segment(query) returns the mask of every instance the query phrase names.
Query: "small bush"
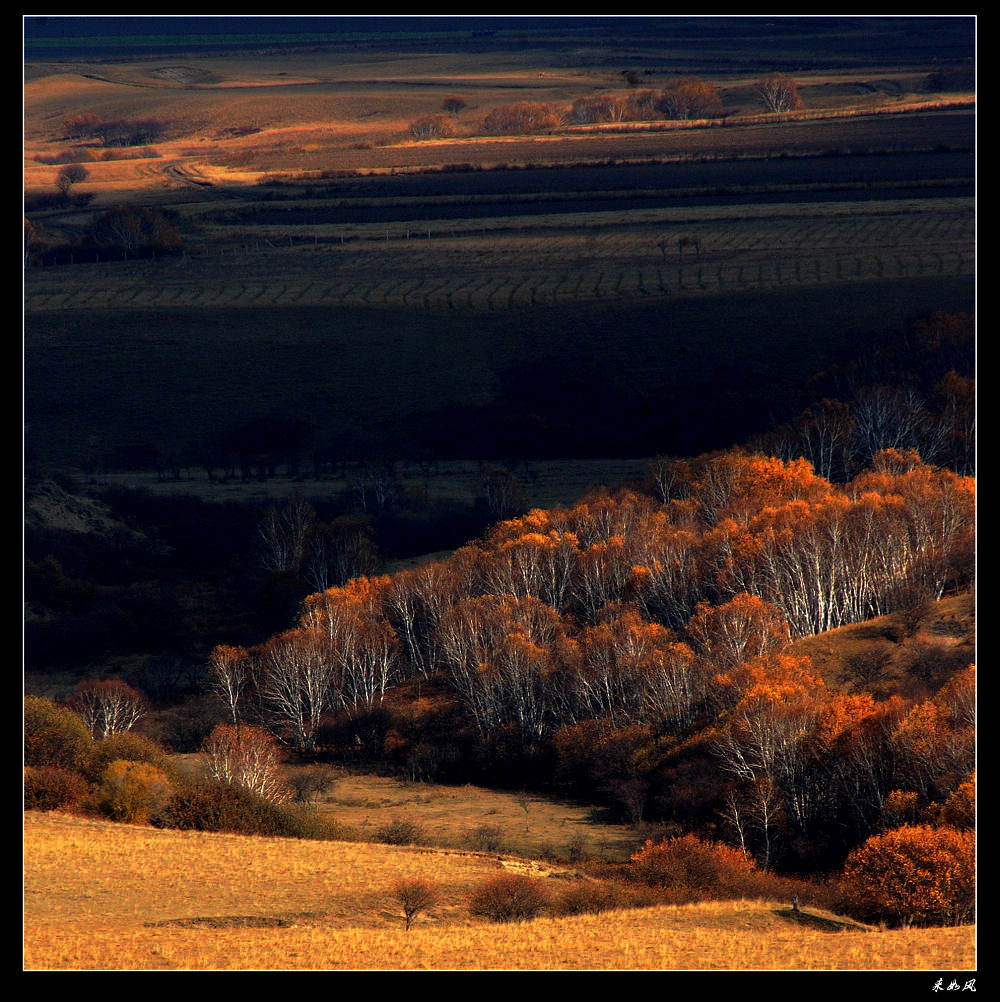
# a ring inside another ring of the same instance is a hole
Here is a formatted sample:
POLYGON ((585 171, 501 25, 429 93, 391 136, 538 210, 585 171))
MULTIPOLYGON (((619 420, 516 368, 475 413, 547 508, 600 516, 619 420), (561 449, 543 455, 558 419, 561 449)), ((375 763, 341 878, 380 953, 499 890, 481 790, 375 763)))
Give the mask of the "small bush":
POLYGON ((630 902, 626 889, 618 885, 604 882, 580 881, 572 884, 560 892, 553 903, 553 911, 558 915, 569 915, 592 914, 629 906, 630 902))
POLYGON ((108 766, 96 795, 96 803, 101 812, 114 821, 137 824, 145 824, 166 805, 172 792, 170 782, 163 772, 146 763, 116 760, 108 766))
POLYGON ((423 837, 423 831, 420 825, 407 819, 394 819, 376 830, 376 841, 391 845, 410 845, 419 844, 423 837))
POLYGON ((503 923, 528 920, 537 917, 550 907, 549 893, 538 880, 527 876, 514 874, 504 874, 484 879, 472 894, 470 901, 470 912, 473 916, 485 918, 492 922, 503 923))
POLYGON ((491 825, 485 824, 479 826, 471 831, 468 836, 468 841, 473 850, 487 852, 501 852, 506 842, 503 830, 499 825, 491 825))
POLYGON ((455 136, 457 131, 455 124, 449 116, 442 114, 434 114, 422 118, 411 123, 408 128, 410 136, 415 139, 449 138, 455 136))
POLYGON ((89 791, 88 783, 79 773, 62 768, 50 766, 25 767, 23 794, 24 810, 52 811, 63 810, 77 806, 85 799, 89 791))
POLYGON ((296 803, 310 805, 314 804, 320 796, 328 794, 333 788, 337 778, 335 773, 332 769, 322 766, 306 766, 288 772, 288 784, 292 791, 293 798, 296 803))
POLYGON ((91 782, 99 782, 106 772, 109 765, 116 760, 123 760, 136 763, 146 763, 161 771, 172 781, 176 780, 175 769, 166 750, 150 738, 135 732, 125 731, 110 736, 94 743, 83 772, 91 782))

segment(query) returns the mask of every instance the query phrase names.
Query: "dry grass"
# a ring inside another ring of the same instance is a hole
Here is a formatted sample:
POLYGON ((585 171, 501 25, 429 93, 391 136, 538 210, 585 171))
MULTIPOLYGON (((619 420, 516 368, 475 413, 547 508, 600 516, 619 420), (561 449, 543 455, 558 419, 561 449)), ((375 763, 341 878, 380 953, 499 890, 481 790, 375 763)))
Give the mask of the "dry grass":
MULTIPOLYGON (((552 64, 553 54, 529 51, 495 52, 384 55, 299 53, 187 57, 114 63, 63 62, 30 64, 25 83, 25 184, 28 191, 50 189, 57 170, 32 161, 68 146, 61 121, 81 109, 101 117, 155 117, 170 124, 156 162, 96 163, 87 183, 79 187, 101 200, 139 192, 155 197, 165 190, 185 188, 191 178, 244 185, 272 172, 347 170, 373 172, 471 161, 486 165, 686 154, 694 145, 703 149, 758 149, 770 143, 769 130, 779 129, 786 153, 798 147, 821 149, 835 145, 836 120, 853 116, 913 118, 924 112, 972 105, 973 95, 928 95, 915 91, 921 80, 910 72, 887 67, 875 75, 870 68, 840 72, 831 86, 828 73, 805 74, 800 78, 806 107, 794 115, 763 115, 752 93, 753 76, 726 76, 717 80, 728 117, 725 129, 710 123, 645 122, 560 130, 555 135, 505 138, 482 137, 479 123, 493 108, 519 100, 547 103, 567 110, 576 99, 600 92, 625 94, 616 71, 582 64, 576 69, 552 64), (455 118, 458 136, 446 142, 414 143, 406 138, 409 122, 438 110, 448 89, 463 96, 468 105, 455 118)), ((869 141, 885 146, 904 125, 874 121, 869 141)))
POLYGON ((497 867, 493 857, 340 843, 317 843, 151 830, 62 816, 25 814, 25 888, 24 967, 29 970, 116 969, 366 970, 457 969, 730 970, 965 970, 975 968, 973 927, 878 932, 817 911, 797 920, 785 905, 741 902, 652 908, 499 926, 471 920, 466 906, 471 887, 497 867), (441 891, 440 902, 405 933, 402 912, 392 899, 395 880, 432 879, 441 891))
POLYGON ((794 646, 795 652, 809 656, 816 672, 830 688, 847 691, 868 690, 883 698, 895 694, 921 699, 934 691, 945 679, 921 671, 918 654, 932 652, 943 673, 976 661, 975 599, 970 593, 962 593, 928 605, 912 636, 907 636, 901 613, 884 616, 798 640, 794 646), (854 677, 858 664, 863 664, 873 651, 884 651, 887 657, 883 669, 868 679, 854 677))
POLYGON ((593 808, 529 794, 506 793, 468 785, 457 787, 423 783, 408 784, 396 779, 359 775, 339 778, 331 792, 319 799, 318 809, 366 839, 373 839, 380 828, 396 819, 414 822, 423 831, 422 841, 435 846, 474 848, 479 828, 497 829, 504 852, 537 858, 545 856, 567 858, 575 847, 600 858, 624 860, 643 842, 643 835, 625 826, 599 823, 593 819, 593 808))

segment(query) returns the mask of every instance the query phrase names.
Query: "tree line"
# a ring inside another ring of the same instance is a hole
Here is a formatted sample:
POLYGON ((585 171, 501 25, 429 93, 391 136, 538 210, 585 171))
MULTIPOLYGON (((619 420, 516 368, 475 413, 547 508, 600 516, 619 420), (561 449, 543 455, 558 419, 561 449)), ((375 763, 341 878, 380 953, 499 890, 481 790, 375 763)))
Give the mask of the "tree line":
MULTIPOLYGON (((626 94, 604 93, 578 98, 568 107, 548 102, 521 101, 491 109, 479 122, 479 128, 485 135, 512 135, 544 132, 564 126, 621 122, 698 120, 718 118, 724 115, 723 101, 717 87, 709 81, 690 76, 673 78, 661 89, 637 89, 638 76, 625 77, 630 89, 626 94)), ((779 113, 795 110, 803 105, 797 82, 788 74, 772 73, 761 77, 754 83, 754 93, 766 111, 779 113)), ((410 124, 409 133, 415 139, 448 138, 458 134, 454 116, 467 105, 463 99, 451 95, 443 101, 444 113, 426 115, 410 124)))

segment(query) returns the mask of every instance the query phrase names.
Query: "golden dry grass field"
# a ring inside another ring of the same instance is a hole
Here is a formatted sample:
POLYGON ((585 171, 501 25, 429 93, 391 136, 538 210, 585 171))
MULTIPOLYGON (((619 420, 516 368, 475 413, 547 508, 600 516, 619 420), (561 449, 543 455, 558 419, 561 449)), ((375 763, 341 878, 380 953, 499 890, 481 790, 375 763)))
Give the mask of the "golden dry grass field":
MULTIPOLYGON (((650 908, 496 926, 470 917, 466 900, 479 878, 498 872, 497 856, 349 843, 304 842, 158 830, 50 814, 25 815, 24 967, 28 970, 777 970, 958 971, 975 969, 974 928, 879 931, 815 911, 796 919, 785 902, 738 902, 650 908), (391 891, 395 879, 418 877, 435 881, 441 900, 407 932, 391 891)), ((533 871, 553 883, 574 878, 571 870, 550 867, 533 871)))

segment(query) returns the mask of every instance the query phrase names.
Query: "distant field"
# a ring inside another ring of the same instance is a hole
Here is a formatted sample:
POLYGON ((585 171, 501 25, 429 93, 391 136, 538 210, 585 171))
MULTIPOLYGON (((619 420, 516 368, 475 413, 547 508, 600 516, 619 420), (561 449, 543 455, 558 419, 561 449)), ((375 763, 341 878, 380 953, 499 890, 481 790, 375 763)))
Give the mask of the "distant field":
MULTIPOLYGON (((851 970, 955 972, 975 969, 974 927, 887 931, 847 926, 828 913, 816 912, 796 920, 787 903, 717 903, 615 912, 497 926, 469 917, 468 896, 479 879, 502 871, 495 854, 455 853, 349 843, 306 842, 158 830, 29 812, 25 817, 24 967, 28 970, 192 970, 419 969, 442 970, 851 970), (441 900, 407 933, 391 892, 395 879, 417 877, 433 880, 441 890, 441 900)), ((540 867, 529 871, 556 888, 574 879, 572 868, 540 867)))
POLYGON ((552 47, 524 43, 512 22, 458 46, 453 37, 374 39, 352 50, 277 46, 251 54, 192 51, 110 60, 33 55, 26 68, 24 176, 29 218, 65 263, 27 269, 25 276, 25 376, 29 455, 53 466, 121 467, 121 453, 153 448, 195 459, 239 426, 263 416, 300 417, 314 428, 309 446, 346 456, 443 459, 628 457, 726 446, 786 415, 813 374, 932 311, 974 309, 975 104, 969 88, 927 87, 934 64, 915 57, 923 45, 949 46, 960 81, 961 19, 926 43, 892 23, 818 25, 811 57, 796 49, 804 109, 794 116, 764 115, 752 87, 770 54, 787 53, 796 33, 751 21, 727 23, 670 22, 670 45, 624 32, 621 49, 586 23, 574 46, 566 22, 545 28, 552 47), (640 66, 639 87, 660 88, 680 72, 703 74, 718 87, 724 110, 716 123, 651 122, 561 127, 546 135, 486 137, 480 125, 488 111, 521 99, 568 109, 578 97, 628 94, 621 70, 640 66), (119 200, 172 212, 185 245, 183 256, 150 260, 88 260, 71 250, 94 215, 119 200), (166 130, 148 150, 103 151, 93 139, 70 139, 63 121, 80 111, 106 118, 156 118, 166 130), (448 94, 462 98, 451 140, 413 141, 408 123, 439 110, 448 94), (86 207, 46 203, 61 164, 78 157, 91 173, 73 192, 93 198, 86 207), (857 57, 849 68, 831 61, 849 40, 857 57))

